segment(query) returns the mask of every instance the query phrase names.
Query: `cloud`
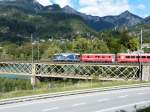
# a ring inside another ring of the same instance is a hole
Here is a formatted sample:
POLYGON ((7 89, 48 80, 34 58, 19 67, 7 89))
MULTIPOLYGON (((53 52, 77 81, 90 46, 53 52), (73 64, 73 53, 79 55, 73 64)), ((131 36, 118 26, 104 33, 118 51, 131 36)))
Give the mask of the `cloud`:
POLYGON ((97 5, 97 0, 79 0, 79 4, 83 6, 86 6, 97 5))
POLYGON ((66 6, 67 5, 71 5, 71 0, 51 0, 52 2, 53 3, 58 4, 62 7, 66 6))
POLYGON ((45 6, 53 4, 48 0, 37 0, 39 3, 45 6))
POLYGON ((117 15, 127 10, 130 10, 130 6, 128 2, 128 0, 80 0, 79 3, 82 8, 79 9, 79 11, 84 13, 96 16, 100 16, 113 15, 117 15))
POLYGON ((136 7, 141 10, 145 10, 146 8, 144 4, 140 4, 136 7))
MULTIPOLYGON (((147 9, 146 4, 143 3, 145 2, 139 2, 141 3, 140 5, 138 1, 142 1, 141 0, 137 0, 136 5, 129 0, 36 0, 40 3, 45 6, 48 5, 55 4, 59 4, 61 8, 62 7, 63 7, 67 5, 68 5, 72 7, 80 12, 85 13, 89 15, 98 16, 102 16, 100 17, 104 16, 113 15, 118 15, 123 12, 127 10, 131 11, 132 13, 139 14, 139 12, 142 12, 145 14, 143 11, 146 11, 147 9)), ((144 16, 143 13, 142 16, 144 16)))
POLYGON ((149 14, 146 14, 143 16, 144 18, 149 17, 149 14))

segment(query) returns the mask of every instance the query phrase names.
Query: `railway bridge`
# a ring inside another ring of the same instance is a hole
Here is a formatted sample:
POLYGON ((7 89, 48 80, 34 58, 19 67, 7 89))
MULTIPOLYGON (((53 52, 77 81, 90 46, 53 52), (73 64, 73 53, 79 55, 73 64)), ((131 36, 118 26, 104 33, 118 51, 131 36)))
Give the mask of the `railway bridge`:
POLYGON ((150 80, 150 64, 139 64, 129 63, 125 64, 109 63, 61 63, 41 62, 37 63, 23 62, 0 62, 0 74, 6 75, 8 74, 21 75, 25 75, 31 77, 31 83, 34 84, 35 84, 38 77, 61 78, 80 79, 89 79, 108 80, 142 80, 146 81, 150 80))

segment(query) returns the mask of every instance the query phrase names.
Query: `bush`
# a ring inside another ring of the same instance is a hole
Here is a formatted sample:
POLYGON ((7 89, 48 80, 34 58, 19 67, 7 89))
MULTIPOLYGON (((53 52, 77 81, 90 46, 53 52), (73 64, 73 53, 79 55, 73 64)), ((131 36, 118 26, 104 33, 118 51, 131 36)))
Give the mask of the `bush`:
POLYGON ((8 79, 0 78, 0 92, 8 92, 18 90, 28 90, 32 89, 32 85, 31 85, 29 80, 14 79, 8 79))

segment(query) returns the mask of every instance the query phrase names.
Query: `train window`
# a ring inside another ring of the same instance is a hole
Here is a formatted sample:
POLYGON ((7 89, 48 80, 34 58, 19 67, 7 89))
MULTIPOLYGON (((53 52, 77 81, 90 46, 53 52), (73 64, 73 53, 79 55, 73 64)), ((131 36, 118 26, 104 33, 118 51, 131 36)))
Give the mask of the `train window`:
POLYGON ((100 56, 95 56, 96 58, 100 58, 100 56))
POLYGON ((111 56, 108 57, 111 58, 111 56))
POLYGON ((102 56, 102 58, 105 58, 105 56, 102 56))
POLYGON ((130 56, 126 56, 126 58, 130 58, 130 56))
POLYGON ((136 58, 140 58, 140 56, 136 56, 136 58))
POLYGON ((146 56, 142 56, 142 58, 146 58, 146 56))
POLYGON ((135 58, 135 56, 131 56, 131 58, 135 58))
POLYGON ((146 57, 150 59, 150 56, 148 56, 146 57))
POLYGON ((95 58, 99 58, 99 56, 92 56, 95 58))

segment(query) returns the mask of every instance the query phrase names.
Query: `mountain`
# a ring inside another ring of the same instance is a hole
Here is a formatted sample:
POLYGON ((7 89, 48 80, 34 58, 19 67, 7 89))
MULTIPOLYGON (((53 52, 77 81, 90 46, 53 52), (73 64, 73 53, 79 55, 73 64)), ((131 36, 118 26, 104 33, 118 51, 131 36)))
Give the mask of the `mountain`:
POLYGON ((17 8, 21 10, 32 11, 32 12, 37 11, 41 11, 39 10, 43 9, 43 6, 35 0, 1 0, 0 3, 0 7, 3 8, 7 8, 5 7, 10 8, 17 8))
POLYGON ((77 15, 83 18, 87 24, 89 26, 94 29, 94 30, 99 31, 103 29, 105 29, 105 25, 107 28, 112 28, 113 25, 111 23, 103 21, 100 17, 96 16, 87 15, 83 13, 81 13, 79 12, 67 5, 67 7, 66 5, 63 9, 62 7, 62 12, 65 13, 75 15, 77 15))
POLYGON ((149 16, 145 18, 145 22, 150 24, 150 16, 149 16))
POLYGON ((113 28, 116 27, 129 27, 137 24, 143 21, 143 18, 140 17, 133 14, 128 11, 126 11, 121 14, 117 16, 108 16, 102 17, 87 15, 79 12, 68 6, 67 6, 63 8, 63 12, 70 14, 75 14, 80 16, 87 21, 88 24, 93 28, 98 31, 100 30, 113 28))
POLYGON ((77 11, 69 6, 66 6, 62 8, 59 5, 55 4, 47 6, 43 6, 40 4, 35 0, 0 0, 0 41, 5 40, 10 40, 8 39, 15 41, 16 38, 21 38, 21 40, 30 36, 31 32, 32 33, 36 36, 34 37, 45 38, 69 38, 67 39, 73 38, 77 35, 80 34, 86 37, 88 37, 87 33, 88 34, 96 36, 99 31, 111 29, 116 28, 128 27, 132 27, 136 26, 141 23, 145 24, 146 23, 150 23, 150 17, 148 17, 144 19, 131 13, 128 11, 126 11, 119 15, 115 16, 108 16, 102 17, 87 15, 83 13, 77 11))
POLYGON ((48 13, 49 11, 49 13, 52 12, 56 12, 61 11, 61 9, 59 5, 55 4, 54 4, 52 5, 51 5, 43 7, 42 12, 48 13))
POLYGON ((60 39, 66 38, 70 39, 74 38, 77 34, 84 34, 84 35, 88 33, 94 34, 96 33, 92 28, 88 26, 84 20, 80 16, 76 15, 68 14, 61 11, 63 10, 59 7, 60 6, 55 4, 50 6, 45 7, 41 5, 37 2, 33 0, 20 0, 10 1, 6 0, 4 1, 0 1, 0 42, 4 41, 8 41, 20 43, 18 42, 22 41, 31 39, 29 38, 32 32, 33 35, 36 40, 36 37, 43 39, 55 38, 60 39))
POLYGON ((63 12, 69 14, 73 14, 81 16, 81 13, 80 13, 69 6, 68 5, 62 8, 62 10, 63 12))
POLYGON ((139 35, 141 31, 141 27, 143 30, 143 41, 147 43, 150 43, 150 16, 149 16, 144 19, 143 20, 143 21, 138 24, 135 25, 130 27, 129 30, 129 31, 135 35, 135 36, 139 36, 139 35))
POLYGON ((126 11, 121 14, 117 16, 109 16, 103 17, 103 20, 111 23, 115 25, 114 26, 120 27, 121 26, 127 27, 136 25, 137 24, 143 21, 143 18, 141 18, 133 14, 128 11, 126 11))
POLYGON ((36 11, 42 13, 57 13, 55 12, 70 14, 79 16, 83 18, 88 24, 90 26, 94 29, 98 31, 104 29, 106 29, 116 27, 127 27, 135 25, 143 21, 143 18, 140 17, 133 14, 128 11, 126 11, 119 15, 115 16, 108 16, 102 17, 87 15, 83 13, 81 13, 77 11, 69 6, 68 5, 62 8, 60 8, 60 6, 56 4, 48 6, 45 7, 41 5, 35 0, 3 0, 0 2, 0 6, 4 6, 13 7, 13 6, 15 7, 24 9, 32 11, 36 11))

